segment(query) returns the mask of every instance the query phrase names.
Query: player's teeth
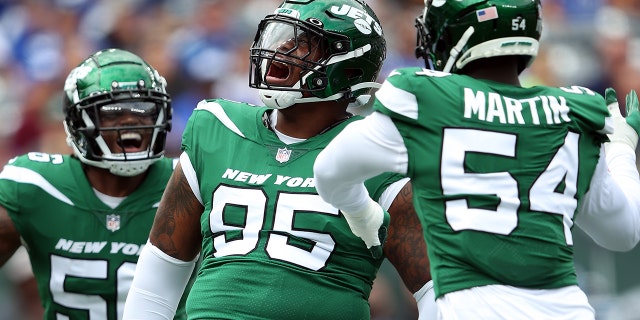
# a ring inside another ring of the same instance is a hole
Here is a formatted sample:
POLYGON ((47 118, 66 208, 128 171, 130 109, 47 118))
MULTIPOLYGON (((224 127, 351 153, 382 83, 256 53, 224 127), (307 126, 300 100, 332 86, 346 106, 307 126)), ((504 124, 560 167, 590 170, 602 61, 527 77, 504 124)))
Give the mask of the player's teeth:
POLYGON ((133 132, 130 132, 122 134, 121 139, 128 139, 141 140, 141 135, 138 133, 133 132))

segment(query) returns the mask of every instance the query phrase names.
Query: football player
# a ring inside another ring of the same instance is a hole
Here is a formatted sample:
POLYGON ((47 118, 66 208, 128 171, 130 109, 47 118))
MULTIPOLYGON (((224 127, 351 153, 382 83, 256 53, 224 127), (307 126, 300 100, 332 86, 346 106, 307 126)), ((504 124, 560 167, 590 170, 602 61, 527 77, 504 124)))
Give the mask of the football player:
MULTIPOLYGON (((187 314, 194 319, 367 319, 371 316, 368 301, 374 279, 384 258, 380 246, 369 250, 361 240, 352 234, 340 211, 323 201, 316 193, 312 170, 316 155, 348 124, 362 118, 346 112, 349 104, 361 102, 370 89, 380 86, 375 82, 385 56, 385 40, 376 14, 361 0, 325 0, 321 1, 284 1, 273 13, 262 20, 250 51, 251 65, 250 86, 259 89, 265 108, 222 99, 201 101, 191 116, 183 134, 182 154, 162 200, 150 234, 150 242, 143 250, 125 308, 124 319, 163 319, 171 316, 195 260, 200 255, 203 262, 187 302, 187 314)), ((401 275, 408 289, 415 294, 422 316, 435 308, 431 288, 422 230, 412 206, 412 190, 406 178, 396 174, 384 174, 367 181, 367 192, 389 211, 380 232, 389 235, 383 250, 401 275)))
POLYGON ((130 52, 117 49, 107 49, 95 53, 70 72, 64 86, 64 126, 73 155, 51 154, 33 152, 13 158, 4 167, 0 175, 0 265, 4 264, 22 244, 27 249, 45 312, 44 319, 121 319, 125 300, 139 255, 146 242, 162 193, 173 171, 174 161, 164 157, 165 139, 171 125, 171 107, 164 78, 141 58, 130 52))
POLYGON ((439 313, 443 319, 594 319, 594 312, 585 294, 577 285, 571 229, 577 224, 604 247, 613 250, 631 250, 640 240, 640 183, 634 157, 640 122, 635 92, 629 93, 630 108, 626 119, 620 115, 614 90, 608 90, 604 97, 584 87, 521 87, 518 76, 536 57, 541 31, 541 5, 539 0, 425 1, 424 12, 417 18, 418 40, 417 55, 425 60, 427 68, 400 68, 391 73, 375 96, 374 112, 364 120, 350 124, 320 153, 314 167, 316 187, 323 199, 342 210, 353 232, 371 247, 379 245, 378 232, 384 218, 383 210, 369 196, 362 182, 369 177, 388 171, 408 175, 413 183, 415 204, 424 229, 439 313))

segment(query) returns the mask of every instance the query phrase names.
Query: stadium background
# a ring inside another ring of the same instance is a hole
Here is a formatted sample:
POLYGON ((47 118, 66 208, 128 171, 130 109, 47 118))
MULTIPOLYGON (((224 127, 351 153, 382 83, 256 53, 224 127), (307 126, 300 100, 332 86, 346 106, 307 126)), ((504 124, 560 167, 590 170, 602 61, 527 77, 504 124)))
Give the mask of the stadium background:
MULTIPOLYGON (((278 0, 26 0, 0 0, 0 164, 14 156, 29 151, 68 153, 62 126, 61 90, 67 73, 85 57, 100 48, 117 47, 133 51, 147 60, 167 78, 174 108, 174 125, 168 145, 170 156, 178 155, 180 135, 190 113, 200 99, 211 97, 220 97, 260 104, 256 92, 248 86, 248 49, 260 19, 279 4, 278 0)), ((579 85, 589 87, 603 94, 606 87, 613 86, 621 98, 632 88, 640 91, 640 0, 543 0, 544 22, 541 53, 532 66, 521 77, 525 85, 579 85)), ((582 286, 603 320, 640 319, 640 247, 628 253, 615 253, 600 248, 581 232, 576 231, 576 262, 582 286)), ((422 10, 422 0, 368 0, 380 18, 388 43, 388 56, 381 73, 381 79, 397 66, 421 66, 422 62, 414 58, 415 32, 412 21, 422 10)), ((392 266, 385 262, 371 294, 372 319, 414 319, 415 315, 411 295, 404 289, 392 266)), ((0 320, 30 319, 29 304, 35 301, 21 281, 29 277, 27 261, 19 257, 0 269, 0 320)))

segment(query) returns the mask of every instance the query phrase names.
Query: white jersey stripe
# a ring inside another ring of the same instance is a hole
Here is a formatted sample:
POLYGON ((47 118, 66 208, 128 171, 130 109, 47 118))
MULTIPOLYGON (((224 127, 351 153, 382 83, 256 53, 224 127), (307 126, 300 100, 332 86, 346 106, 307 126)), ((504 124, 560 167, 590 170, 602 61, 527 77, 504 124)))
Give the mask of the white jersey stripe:
POLYGON ((193 193, 200 203, 204 205, 200 192, 199 182, 194 168, 191 162, 189 155, 185 152, 183 152, 180 157, 180 161, 182 168, 182 170, 191 188, 193 193))
POLYGON ((220 105, 221 104, 205 101, 201 101, 197 106, 195 110, 204 110, 208 111, 214 115, 230 130, 242 137, 245 137, 238 127, 231 120, 220 105))
POLYGON ((0 179, 11 180, 20 183, 32 184, 39 187, 53 197, 70 205, 74 206, 73 202, 61 192, 48 182, 43 176, 36 172, 26 168, 23 168, 10 165, 6 165, 0 174, 0 179))
POLYGON ((387 108, 392 111, 415 120, 418 119, 418 106, 416 98, 413 94, 404 90, 397 88, 387 81, 385 81, 380 89, 375 94, 376 98, 387 108))

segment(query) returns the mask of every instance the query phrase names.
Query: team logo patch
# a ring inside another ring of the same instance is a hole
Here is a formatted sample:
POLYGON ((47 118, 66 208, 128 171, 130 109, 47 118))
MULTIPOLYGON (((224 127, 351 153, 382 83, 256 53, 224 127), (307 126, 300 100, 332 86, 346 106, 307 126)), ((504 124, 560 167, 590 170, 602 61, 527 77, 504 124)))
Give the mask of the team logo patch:
POLYGON ((299 19, 300 15, 300 12, 296 10, 287 8, 277 8, 274 13, 277 15, 282 15, 289 16, 295 19, 299 19))
POLYGON ((344 16, 354 21, 354 26, 362 33, 366 35, 371 34, 373 30, 379 35, 383 35, 382 29, 378 21, 364 10, 344 4, 341 6, 332 6, 330 10, 332 14, 340 16, 344 16))
POLYGON ((369 23, 366 21, 362 19, 358 19, 354 21, 354 24, 358 30, 362 33, 366 35, 371 34, 372 30, 372 29, 369 23))
POLYGON ((293 150, 289 150, 286 148, 278 148, 277 154, 276 154, 275 158, 278 162, 282 163, 287 162, 290 158, 292 151, 293 150))
POLYGON ((107 229, 113 232, 114 232, 120 229, 121 223, 120 225, 121 220, 119 215, 112 214, 106 216, 106 225, 107 229))

